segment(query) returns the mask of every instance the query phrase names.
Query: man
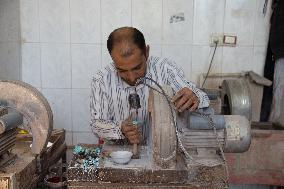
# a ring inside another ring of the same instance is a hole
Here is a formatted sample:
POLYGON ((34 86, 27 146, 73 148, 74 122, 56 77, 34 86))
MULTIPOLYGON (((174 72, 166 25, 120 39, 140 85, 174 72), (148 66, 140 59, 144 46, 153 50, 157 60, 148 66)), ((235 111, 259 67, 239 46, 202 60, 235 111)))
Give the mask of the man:
MULTIPOLYGON (((114 64, 112 64, 101 71, 93 78, 91 86, 92 89, 90 106, 91 110, 91 125, 93 132, 102 138, 113 139, 123 139, 125 136, 131 144, 140 142, 140 135, 137 127, 134 127, 129 120, 129 105, 128 100, 129 94, 136 92, 140 96, 141 108, 138 109, 138 119, 146 123, 147 117, 147 108, 149 89, 147 86, 141 84, 136 87, 135 86, 138 79, 145 76, 151 78, 156 81, 161 85, 170 85, 176 94, 171 98, 178 112, 182 112, 186 110, 194 111, 197 108, 208 107, 209 100, 206 94, 200 90, 196 88, 194 84, 187 81, 182 72, 171 60, 154 57, 149 57, 149 46, 145 44, 145 40, 143 34, 135 28, 129 27, 123 27, 115 30, 111 33, 107 41, 107 47, 114 64)), ((148 128, 145 123, 141 131, 144 139, 148 128)))

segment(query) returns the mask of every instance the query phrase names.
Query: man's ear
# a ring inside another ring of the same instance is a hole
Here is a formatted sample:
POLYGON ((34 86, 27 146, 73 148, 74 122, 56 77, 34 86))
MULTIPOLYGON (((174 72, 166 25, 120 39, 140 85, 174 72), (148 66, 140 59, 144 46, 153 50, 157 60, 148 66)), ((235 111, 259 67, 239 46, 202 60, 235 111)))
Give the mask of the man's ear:
POLYGON ((147 60, 149 56, 150 46, 148 44, 145 49, 145 54, 146 60, 147 60))

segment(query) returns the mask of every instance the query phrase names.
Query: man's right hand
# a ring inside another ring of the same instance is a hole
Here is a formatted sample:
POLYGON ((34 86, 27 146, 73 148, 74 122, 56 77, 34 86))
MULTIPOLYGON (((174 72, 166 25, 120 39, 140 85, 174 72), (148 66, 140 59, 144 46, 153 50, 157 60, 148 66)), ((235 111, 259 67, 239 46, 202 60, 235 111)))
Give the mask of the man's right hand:
POLYGON ((138 144, 140 141, 140 135, 138 129, 138 127, 132 124, 133 123, 129 120, 131 119, 126 119, 128 120, 123 121, 121 126, 121 130, 122 132, 132 145, 133 144, 138 144))

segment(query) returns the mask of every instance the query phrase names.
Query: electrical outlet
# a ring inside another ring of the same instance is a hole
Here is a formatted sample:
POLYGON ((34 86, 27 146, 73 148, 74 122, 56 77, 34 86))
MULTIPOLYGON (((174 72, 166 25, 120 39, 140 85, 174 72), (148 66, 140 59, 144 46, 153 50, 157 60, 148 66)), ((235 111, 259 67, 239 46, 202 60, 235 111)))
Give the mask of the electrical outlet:
POLYGON ((237 40, 237 36, 233 35, 223 34, 219 34, 213 33, 210 35, 210 39, 209 44, 211 47, 214 47, 217 42, 217 46, 232 46, 232 47, 236 46, 237 40))
POLYGON ((222 45, 223 41, 223 34, 219 34, 213 33, 210 35, 210 41, 209 42, 210 46, 215 46, 216 42, 218 47, 219 46, 222 45))

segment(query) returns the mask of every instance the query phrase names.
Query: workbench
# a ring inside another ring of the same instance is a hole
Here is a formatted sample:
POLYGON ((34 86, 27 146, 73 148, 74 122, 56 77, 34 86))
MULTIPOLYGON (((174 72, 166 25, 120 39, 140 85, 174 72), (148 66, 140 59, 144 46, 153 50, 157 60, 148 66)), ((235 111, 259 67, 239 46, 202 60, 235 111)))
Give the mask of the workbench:
MULTIPOLYGON (((114 164, 107 158, 96 172, 86 173, 82 169, 74 167, 75 158, 70 162, 68 168, 68 185, 70 189, 85 188, 91 189, 96 188, 169 188, 217 188, 213 185, 222 182, 217 173, 223 173, 224 169, 221 167, 210 168, 194 167, 189 171, 182 168, 175 170, 152 170, 149 166, 149 159, 142 155, 140 159, 133 160, 127 165, 123 166, 114 164)), ((252 122, 252 141, 250 149, 246 152, 242 153, 229 153, 225 154, 229 169, 229 183, 236 184, 259 184, 284 186, 284 130, 275 130, 270 123, 252 122)))
MULTIPOLYGON (((113 163, 110 158, 101 159, 98 169, 92 169, 85 171, 81 168, 75 166, 76 156, 69 162, 67 173, 68 188, 72 189, 85 188, 89 189, 100 188, 177 188, 186 188, 190 189, 201 188, 224 188, 225 185, 224 180, 226 179, 224 166, 218 166, 210 168, 198 166, 193 166, 187 170, 185 163, 180 159, 178 165, 173 169, 159 169, 151 165, 148 153, 147 147, 143 146, 140 149, 140 159, 132 159, 128 164, 124 165, 113 163)), ((131 151, 131 146, 103 146, 104 150, 108 151, 125 150, 131 151)))

